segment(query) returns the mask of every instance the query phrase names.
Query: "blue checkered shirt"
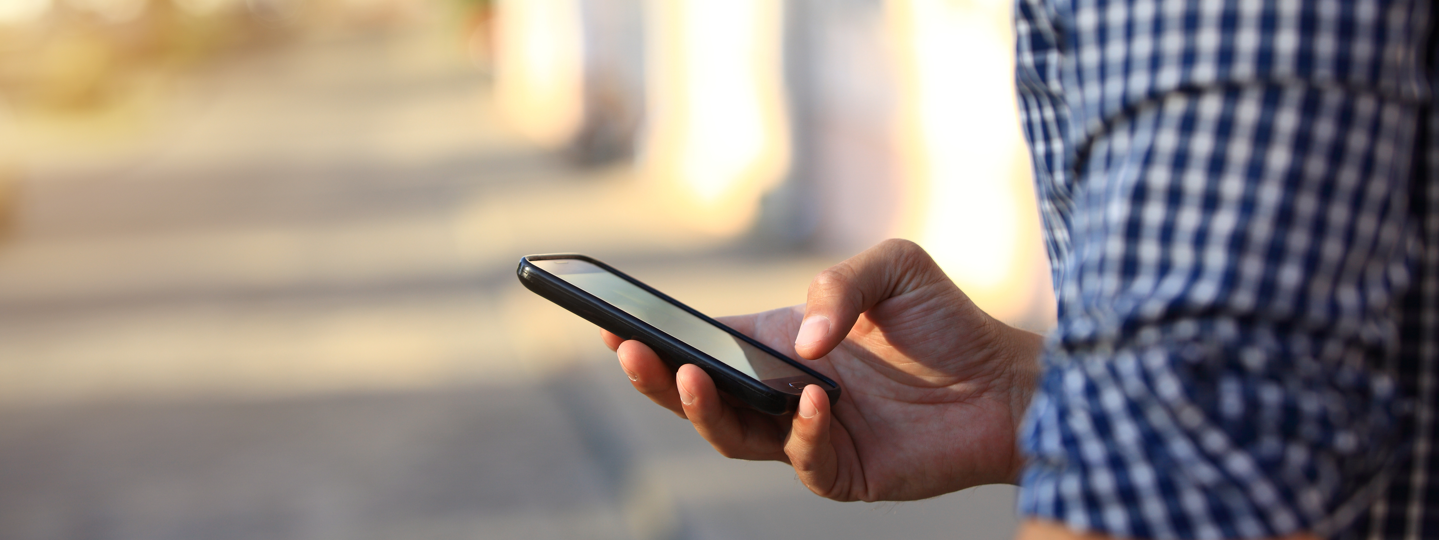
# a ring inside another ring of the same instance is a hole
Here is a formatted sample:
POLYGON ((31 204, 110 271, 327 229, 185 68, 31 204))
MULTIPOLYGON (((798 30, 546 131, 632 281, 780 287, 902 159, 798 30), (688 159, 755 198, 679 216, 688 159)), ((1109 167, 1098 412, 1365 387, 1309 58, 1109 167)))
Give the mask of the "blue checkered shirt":
POLYGON ((1047 341, 1042 382, 1021 429, 1020 444, 1029 457, 1018 502, 1022 515, 1122 537, 1187 538, 1265 537, 1307 531, 1329 538, 1436 538, 1437 143, 1435 2, 1406 1, 1019 1, 1017 8, 1017 87, 1051 259, 1060 320, 1047 341))

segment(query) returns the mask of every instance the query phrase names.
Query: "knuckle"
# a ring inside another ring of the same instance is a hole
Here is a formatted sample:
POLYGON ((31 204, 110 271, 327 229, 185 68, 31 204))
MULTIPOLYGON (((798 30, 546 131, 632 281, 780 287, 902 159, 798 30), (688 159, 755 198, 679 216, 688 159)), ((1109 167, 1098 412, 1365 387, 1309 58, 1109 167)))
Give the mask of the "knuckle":
POLYGON ((930 258, 927 252, 920 246, 912 241, 904 239, 891 239, 886 241, 888 251, 894 253, 897 259, 911 263, 927 260, 930 258))
POLYGON ((815 470, 814 444, 810 437, 804 436, 796 430, 792 432, 790 441, 784 446, 783 451, 794 468, 800 472, 810 472, 815 470))
POLYGON ((914 252, 918 251, 923 253, 923 248, 911 240, 899 238, 890 238, 880 243, 876 248, 888 251, 896 251, 904 253, 914 252))
POLYGON ((813 281, 808 294, 811 300, 828 298, 838 300, 852 297, 857 292, 857 276, 855 270, 847 263, 840 263, 821 272, 813 281))
POLYGON ((813 288, 823 292, 832 291, 846 287, 851 282, 851 274, 842 264, 833 266, 821 272, 813 281, 813 288))
POLYGON ((892 239, 886 241, 888 246, 889 259, 894 262, 896 269, 903 275, 924 275, 933 273, 938 267, 933 259, 925 249, 912 241, 903 239, 892 239))
POLYGON ((816 468, 814 459, 810 456, 808 452, 787 448, 785 452, 793 468, 799 473, 809 473, 814 472, 816 468))

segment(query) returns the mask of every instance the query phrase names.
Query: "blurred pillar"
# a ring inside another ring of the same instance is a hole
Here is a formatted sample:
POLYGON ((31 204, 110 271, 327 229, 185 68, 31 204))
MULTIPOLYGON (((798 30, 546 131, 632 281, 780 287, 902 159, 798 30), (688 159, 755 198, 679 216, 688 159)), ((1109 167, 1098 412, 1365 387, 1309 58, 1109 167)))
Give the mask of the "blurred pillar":
POLYGON ((1000 319, 1036 327, 1046 326, 1052 310, 1029 165, 1019 125, 1013 85, 1013 40, 1009 2, 1002 0, 887 0, 887 19, 892 28, 901 94, 898 129, 903 169, 911 183, 901 233, 920 242, 976 303, 1000 319))
POLYGON ((644 33, 643 0, 581 0, 581 13, 584 55, 583 110, 580 127, 568 147, 570 156, 580 164, 601 164, 632 157, 644 109, 644 33))
POLYGON ((495 9, 494 36, 495 101, 508 122, 532 141, 548 148, 563 151, 578 163, 586 165, 605 163, 631 157, 644 108, 643 29, 642 0, 500 0, 495 9))
POLYGON ((789 150, 781 68, 781 24, 783 4, 766 0, 650 0, 647 5, 646 40, 647 118, 640 165, 665 202, 664 207, 682 222, 715 235, 735 235, 754 223, 761 196, 777 183, 787 168, 789 150))
POLYGON ((581 127, 583 110, 583 52, 580 0, 498 0, 495 14, 494 88, 496 104, 502 116, 523 135, 537 143, 550 148, 562 148, 573 139, 581 127))
POLYGON ((892 134, 896 85, 887 45, 883 3, 879 0, 791 0, 786 2, 785 45, 785 73, 790 110, 792 157, 785 183, 766 196, 764 214, 757 235, 785 246, 804 247, 835 254, 853 254, 896 233, 906 187, 898 172, 892 134))

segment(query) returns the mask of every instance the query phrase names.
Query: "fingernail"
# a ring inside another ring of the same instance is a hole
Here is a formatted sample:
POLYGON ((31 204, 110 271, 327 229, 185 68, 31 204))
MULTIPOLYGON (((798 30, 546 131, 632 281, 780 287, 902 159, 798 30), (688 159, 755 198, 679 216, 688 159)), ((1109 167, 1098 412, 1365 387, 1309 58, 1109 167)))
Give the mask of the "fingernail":
POLYGON ((799 415, 805 419, 810 419, 815 417, 818 411, 812 399, 802 394, 799 406, 799 415))
POLYGON ((823 339, 829 334, 831 324, 827 316, 818 315, 807 318, 801 325, 794 343, 797 347, 810 345, 823 339))
POLYGON ((620 366, 625 373, 628 379, 633 382, 638 381, 638 377, 632 372, 628 369, 623 360, 619 362, 620 366))
POLYGON ((695 401, 695 396, 682 387, 680 387, 679 392, 682 403, 687 406, 692 405, 695 401))

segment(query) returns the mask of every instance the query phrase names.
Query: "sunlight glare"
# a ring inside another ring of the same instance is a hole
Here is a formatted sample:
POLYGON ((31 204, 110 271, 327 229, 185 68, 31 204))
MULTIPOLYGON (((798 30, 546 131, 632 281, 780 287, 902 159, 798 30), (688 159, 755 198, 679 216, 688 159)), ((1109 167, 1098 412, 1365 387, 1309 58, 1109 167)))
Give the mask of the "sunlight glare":
POLYGON ((35 21, 47 14, 51 7, 51 0, 0 0, 0 24, 11 25, 23 24, 35 21))
POLYGON ((724 2, 654 0, 649 6, 647 61, 649 68, 647 107, 650 115, 642 159, 649 174, 671 191, 680 214, 701 229, 724 235, 737 233, 753 221, 761 196, 778 182, 787 167, 789 146, 781 66, 781 4, 761 0, 740 0, 724 2))
POLYGON ((889 4, 902 66, 902 82, 910 99, 903 106, 902 133, 911 177, 915 177, 922 194, 914 203, 916 238, 958 284, 982 306, 1002 310, 1025 303, 1031 287, 1026 233, 1034 230, 1033 217, 1023 211, 1030 203, 1028 171, 1019 166, 1023 149, 1013 94, 1012 38, 1006 28, 1008 14, 994 2, 943 0, 895 0, 889 4))
POLYGON ((583 120, 583 44, 578 0, 499 0, 496 10, 495 90, 497 106, 509 122, 523 135, 544 146, 559 147, 568 142, 579 129, 583 120))

